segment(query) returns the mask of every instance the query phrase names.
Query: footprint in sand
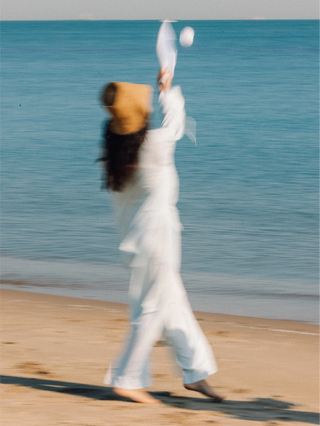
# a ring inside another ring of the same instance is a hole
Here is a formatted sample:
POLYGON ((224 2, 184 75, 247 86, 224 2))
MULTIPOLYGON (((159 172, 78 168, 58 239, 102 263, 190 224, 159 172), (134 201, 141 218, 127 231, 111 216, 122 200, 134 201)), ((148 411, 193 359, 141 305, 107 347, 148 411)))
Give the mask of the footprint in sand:
POLYGON ((17 369, 24 373, 29 374, 48 375, 52 374, 50 372, 45 370, 41 365, 41 364, 34 362, 23 362, 25 363, 20 363, 15 366, 17 369))
POLYGON ((235 389, 230 392, 242 394, 244 393, 248 393, 252 392, 248 389, 235 389))

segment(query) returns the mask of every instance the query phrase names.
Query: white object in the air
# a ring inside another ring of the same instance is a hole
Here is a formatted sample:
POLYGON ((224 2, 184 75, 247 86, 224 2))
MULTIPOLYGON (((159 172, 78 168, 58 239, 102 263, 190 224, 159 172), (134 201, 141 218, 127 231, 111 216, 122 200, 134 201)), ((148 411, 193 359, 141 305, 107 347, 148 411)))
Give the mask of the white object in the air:
POLYGON ((185 47, 189 47, 193 44, 194 36, 195 33, 193 28, 189 26, 188 26, 184 28, 183 29, 180 34, 180 38, 179 39, 181 46, 185 47))
POLYGON ((156 50, 161 70, 167 70, 173 78, 177 57, 176 35, 169 21, 164 21, 161 26, 159 30, 157 41, 156 50))

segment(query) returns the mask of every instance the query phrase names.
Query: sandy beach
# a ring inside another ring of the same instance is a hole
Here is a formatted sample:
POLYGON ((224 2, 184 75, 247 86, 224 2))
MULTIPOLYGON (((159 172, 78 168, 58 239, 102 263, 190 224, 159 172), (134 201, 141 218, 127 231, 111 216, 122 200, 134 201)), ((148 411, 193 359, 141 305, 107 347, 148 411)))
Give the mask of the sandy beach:
POLYGON ((152 395, 161 400, 162 404, 153 406, 141 405, 113 395, 112 389, 101 384, 107 367, 119 351, 128 326, 126 305, 16 291, 1 290, 1 426, 61 426, 72 425, 76 426, 172 425, 300 425, 319 425, 319 326, 295 322, 242 317, 196 312, 195 314, 213 349, 218 362, 219 372, 209 378, 209 382, 218 392, 227 398, 223 404, 214 403, 208 399, 184 389, 169 350, 161 341, 153 348, 153 369, 154 385, 149 389, 152 395))

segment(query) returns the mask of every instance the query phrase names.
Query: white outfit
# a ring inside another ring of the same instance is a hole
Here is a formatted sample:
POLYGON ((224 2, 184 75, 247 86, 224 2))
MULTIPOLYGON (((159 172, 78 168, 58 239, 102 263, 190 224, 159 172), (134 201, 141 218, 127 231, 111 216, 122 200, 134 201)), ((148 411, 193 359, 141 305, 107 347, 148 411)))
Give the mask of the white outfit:
POLYGON ((138 389, 151 385, 148 368, 151 351, 155 343, 164 333, 176 351, 177 361, 183 369, 183 383, 192 383, 203 379, 217 371, 216 363, 210 347, 192 312, 180 275, 180 238, 181 226, 177 206, 179 182, 174 162, 175 142, 183 137, 185 120, 184 100, 179 85, 166 92, 161 92, 159 99, 164 115, 162 127, 148 132, 139 152, 139 165, 134 181, 126 186, 123 191, 113 193, 115 204, 115 213, 123 238, 120 248, 126 255, 126 262, 132 269, 129 297, 131 312, 131 330, 125 347, 122 354, 114 366, 109 369, 103 383, 126 389, 138 389))

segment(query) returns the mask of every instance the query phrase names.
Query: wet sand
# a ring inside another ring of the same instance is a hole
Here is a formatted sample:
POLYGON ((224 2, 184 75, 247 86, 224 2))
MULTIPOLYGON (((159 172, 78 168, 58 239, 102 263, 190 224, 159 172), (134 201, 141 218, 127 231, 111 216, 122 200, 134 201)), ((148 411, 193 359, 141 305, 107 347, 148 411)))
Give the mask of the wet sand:
POLYGON ((269 425, 319 425, 319 326, 295 322, 243 317, 197 312, 196 316, 214 351, 220 371, 207 380, 227 400, 219 405, 200 395, 184 389, 168 348, 160 341, 154 349, 152 362, 154 385, 148 390, 163 404, 150 406, 135 403, 114 395, 111 388, 102 385, 102 381, 107 368, 120 349, 128 326, 126 305, 16 291, 1 290, 1 426, 59 426, 72 425, 76 426, 173 425, 269 425))

